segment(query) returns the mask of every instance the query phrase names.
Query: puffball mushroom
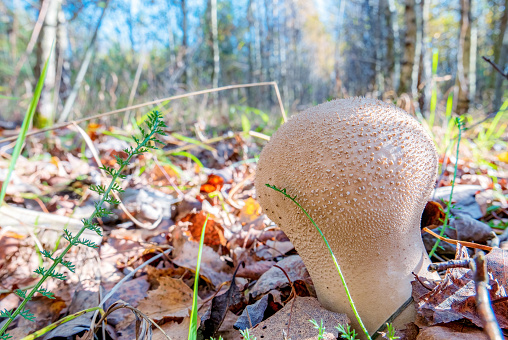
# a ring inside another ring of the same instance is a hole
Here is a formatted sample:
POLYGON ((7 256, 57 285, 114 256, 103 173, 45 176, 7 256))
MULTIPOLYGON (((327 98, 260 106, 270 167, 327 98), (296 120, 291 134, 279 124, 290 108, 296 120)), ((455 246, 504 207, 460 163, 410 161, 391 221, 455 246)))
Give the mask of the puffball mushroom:
MULTIPOLYGON (((278 129, 261 152, 257 169, 255 185, 259 202, 270 219, 279 225, 293 243, 304 262, 313 280, 319 301, 327 309, 348 314, 357 332, 362 333, 352 311, 340 279, 329 253, 314 226, 290 199, 266 186, 268 184, 284 189, 302 205, 320 228, 328 241, 338 261, 359 314, 370 335, 377 330, 411 295, 412 272, 420 276, 438 278, 426 270, 430 262, 421 238, 420 223, 422 212, 434 186, 437 170, 437 153, 433 142, 418 122, 404 111, 392 105, 374 99, 351 98, 326 102, 293 117, 278 129)), ((415 312, 411 305, 398 319, 396 324, 402 325, 414 318, 415 312)))

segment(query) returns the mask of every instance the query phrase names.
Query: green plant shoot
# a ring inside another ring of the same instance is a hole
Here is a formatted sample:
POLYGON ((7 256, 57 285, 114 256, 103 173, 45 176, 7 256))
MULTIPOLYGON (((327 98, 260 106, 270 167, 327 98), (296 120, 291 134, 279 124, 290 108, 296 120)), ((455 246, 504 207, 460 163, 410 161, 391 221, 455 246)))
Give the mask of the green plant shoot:
MULTIPOLYGON (((443 236, 448 226, 448 222, 450 217, 451 211, 451 205, 457 172, 458 167, 459 151, 462 133, 464 129, 464 123, 462 117, 457 117, 455 121, 459 129, 458 134, 456 154, 456 161, 454 169, 453 179, 451 185, 451 190, 448 202, 446 207, 445 218, 443 222, 443 226, 441 228, 440 236, 443 236)), ((429 257, 433 256, 439 245, 441 239, 437 239, 434 245, 429 253, 429 257)))
POLYGON ((98 218, 106 216, 112 213, 101 206, 106 202, 114 205, 119 203, 116 199, 110 196, 111 192, 124 192, 116 180, 125 178, 125 175, 121 174, 125 167, 129 164, 133 157, 148 151, 150 149, 156 149, 156 143, 163 143, 155 137, 156 134, 164 135, 163 127, 166 127, 165 123, 161 120, 162 116, 158 111, 152 111, 146 123, 148 127, 148 132, 141 128, 141 138, 132 137, 137 144, 135 148, 131 146, 123 150, 127 155, 126 160, 119 156, 115 156, 117 162, 119 166, 118 170, 105 166, 100 168, 112 177, 111 182, 107 188, 103 185, 91 186, 89 188, 102 196, 100 200, 95 203, 95 209, 91 216, 87 219, 82 219, 83 226, 74 236, 68 229, 64 229, 64 237, 69 243, 58 257, 53 258, 52 253, 46 250, 41 251, 41 255, 54 262, 47 270, 41 266, 34 272, 42 276, 41 278, 29 292, 18 289, 15 293, 24 300, 21 303, 14 312, 7 310, 0 311, 0 316, 8 319, 0 330, 0 340, 6 340, 11 337, 5 332, 13 320, 19 315, 30 321, 34 321, 35 317, 25 306, 37 292, 51 299, 55 298, 53 293, 42 287, 42 284, 50 277, 62 280, 67 279, 64 274, 56 271, 56 267, 61 264, 73 273, 76 267, 69 261, 65 261, 64 257, 73 246, 81 244, 93 248, 98 248, 98 245, 86 239, 79 238, 86 229, 96 232, 99 236, 103 236, 101 229, 97 224, 93 222, 94 218, 98 218))
POLYGON ((209 214, 207 214, 205 221, 203 225, 200 240, 197 261, 193 290, 193 299, 190 320, 188 336, 188 340, 196 340, 197 336, 198 322, 197 312, 198 308, 197 304, 198 298, 198 292, 199 274, 202 252, 204 243, 205 233, 207 222, 209 218, 209 214))
POLYGON ((16 163, 18 158, 21 153, 23 145, 24 145, 27 133, 34 116, 41 94, 48 69, 49 59, 53 50, 53 45, 50 52, 50 54, 45 63, 39 79, 38 80, 33 97, 28 108, 21 127, 20 133, 18 137, 13 151, 6 178, 3 183, 0 193, 0 205, 4 203, 4 199, 6 194, 7 187, 10 181, 11 176, 14 171, 16 163))

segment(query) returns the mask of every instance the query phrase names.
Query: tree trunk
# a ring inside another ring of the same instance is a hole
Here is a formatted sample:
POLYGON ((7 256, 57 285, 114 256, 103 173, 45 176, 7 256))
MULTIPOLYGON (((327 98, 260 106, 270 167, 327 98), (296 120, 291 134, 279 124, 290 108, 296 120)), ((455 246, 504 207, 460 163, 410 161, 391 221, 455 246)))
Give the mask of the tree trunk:
POLYGON ((35 126, 41 128, 49 126, 53 124, 55 118, 54 113, 55 110, 54 105, 54 91, 56 76, 56 53, 51 51, 53 44, 57 39, 57 35, 58 13, 61 7, 61 0, 50 0, 47 13, 45 18, 40 37, 37 46, 37 65, 35 74, 38 80, 44 67, 46 60, 48 60, 48 67, 46 77, 40 98, 39 103, 34 119, 35 126))
POLYGON ((456 85, 457 97, 456 113, 462 115, 468 111, 470 102, 469 95, 469 77, 470 59, 471 37, 471 0, 460 0, 461 8, 460 28, 459 45, 457 61, 457 70, 456 85))
MULTIPOLYGON (((507 79, 497 72, 495 95, 494 104, 494 110, 497 110, 501 106, 503 98, 506 94, 506 86, 503 86, 503 82, 507 79)), ((504 71, 508 69, 508 32, 505 28, 501 48, 501 54, 499 62, 500 69, 504 71)))
MULTIPOLYGON (((508 20, 508 0, 505 0, 503 17, 502 17, 500 25, 500 32, 499 37, 497 42, 494 46, 494 62, 501 67, 501 70, 504 70, 507 65, 508 61, 508 36, 507 32, 508 20)), ((502 85, 505 78, 498 72, 492 69, 493 75, 492 79, 495 79, 495 92, 493 104, 493 110, 497 110, 501 106, 503 97, 503 90, 502 85)))
POLYGON ((188 55, 189 51, 188 49, 187 15, 187 11, 186 0, 180 0, 181 9, 182 15, 182 50, 184 65, 184 70, 182 82, 188 89, 189 87, 190 79, 191 75, 190 74, 190 66, 188 62, 188 55))
POLYGON ((432 58, 431 43, 430 37, 428 33, 429 31, 428 25, 430 12, 430 0, 421 0, 421 14, 419 22, 420 24, 420 59, 419 75, 417 89, 421 90, 419 98, 419 102, 421 113, 426 115, 427 118, 430 111, 430 102, 432 86, 432 82, 431 75, 432 71, 431 58, 432 58))
POLYGON ((388 6, 386 6, 385 11, 386 22, 388 27, 387 46, 387 74, 391 76, 391 81, 388 85, 392 90, 396 90, 399 86, 400 80, 401 65, 400 56, 400 46, 399 29, 397 11, 394 0, 388 0, 388 6))
POLYGON ((220 60, 219 49, 218 32, 217 9, 217 0, 211 0, 210 6, 211 14, 211 28, 212 38, 213 62, 212 85, 215 89, 219 86, 220 70, 220 60))
POLYGON ((386 34, 387 25, 384 25, 384 21, 383 18, 385 10, 387 6, 387 0, 379 0, 378 3, 377 13, 377 17, 372 24, 374 30, 373 35, 376 39, 375 46, 375 87, 376 97, 381 98, 381 97, 385 91, 385 80, 384 73, 386 69, 387 61, 385 50, 386 39, 387 33, 386 34))
POLYGON ((400 93, 404 93, 411 92, 413 68, 415 61, 415 54, 417 35, 417 30, 415 10, 416 5, 415 0, 406 0, 405 3, 405 14, 404 14, 406 26, 406 30, 404 40, 404 51, 401 66, 400 85, 398 91, 400 93))

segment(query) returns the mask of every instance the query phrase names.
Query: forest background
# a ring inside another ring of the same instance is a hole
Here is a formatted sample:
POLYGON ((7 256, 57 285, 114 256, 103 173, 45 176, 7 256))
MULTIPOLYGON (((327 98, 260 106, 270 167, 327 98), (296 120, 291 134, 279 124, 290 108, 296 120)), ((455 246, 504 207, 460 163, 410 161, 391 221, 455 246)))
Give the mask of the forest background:
MULTIPOLYGON (((486 57, 502 70, 508 67, 507 0, 457 0, 451 1, 407 0, 399 2, 392 0, 312 0, 167 0, 161 1, 119 0, 100 1, 46 0, 35 1, 1 0, 0 5, 0 86, 1 116, 4 120, 21 122, 44 63, 49 54, 49 68, 35 121, 39 127, 183 93, 225 85, 272 81, 277 82, 285 108, 291 114, 326 100, 351 96, 368 96, 394 102, 411 112, 421 113, 426 117, 433 111, 444 111, 448 98, 453 97, 453 111, 458 114, 470 113, 479 117, 498 110, 506 98, 507 88, 502 84, 503 76, 481 57, 486 57), (55 52, 50 54, 54 40, 55 52)), ((185 124, 200 117, 213 125, 234 123, 233 117, 251 107, 279 116, 276 94, 269 86, 226 91, 207 97, 197 97, 172 103, 169 122, 185 124)))

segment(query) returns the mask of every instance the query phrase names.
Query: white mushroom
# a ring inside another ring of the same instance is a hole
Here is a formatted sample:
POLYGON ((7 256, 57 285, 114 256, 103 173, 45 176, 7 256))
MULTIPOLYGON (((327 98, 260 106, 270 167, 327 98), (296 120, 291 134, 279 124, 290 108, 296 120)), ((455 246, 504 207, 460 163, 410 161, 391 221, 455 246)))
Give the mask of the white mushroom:
MULTIPOLYGON (((402 110, 392 105, 374 99, 352 98, 324 103, 295 116, 282 126, 272 137, 261 153, 256 176, 256 187, 258 198, 266 214, 283 229, 295 246, 311 275, 320 302, 331 311, 347 313, 357 330, 361 331, 353 314, 334 264, 317 231, 295 204, 281 194, 265 186, 269 184, 283 188, 303 206, 322 230, 338 260, 358 311, 368 331, 372 334, 411 296, 412 272, 421 276, 437 278, 426 271, 430 262, 421 239, 420 224, 421 215, 435 182, 437 167, 437 155, 433 142, 418 122, 402 110)), ((396 325, 411 320, 415 315, 410 306, 398 319, 396 325)))

